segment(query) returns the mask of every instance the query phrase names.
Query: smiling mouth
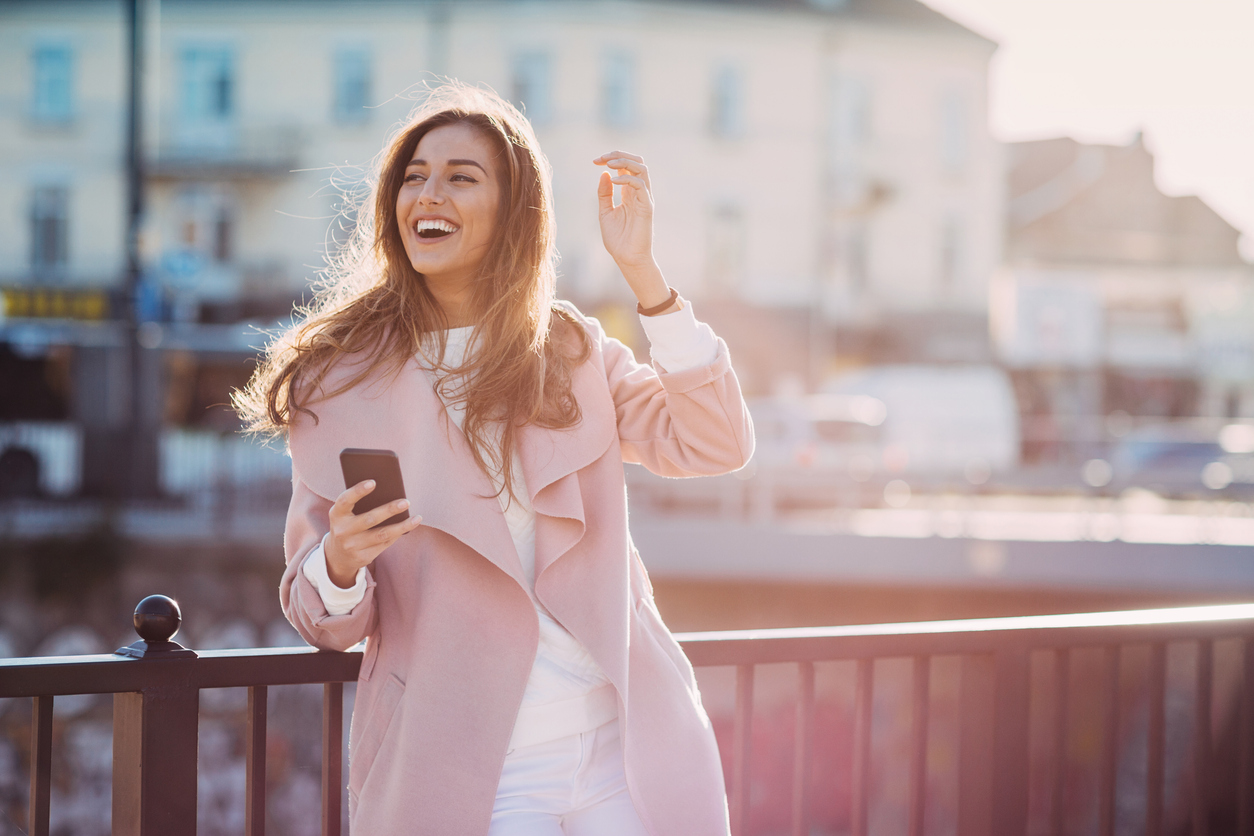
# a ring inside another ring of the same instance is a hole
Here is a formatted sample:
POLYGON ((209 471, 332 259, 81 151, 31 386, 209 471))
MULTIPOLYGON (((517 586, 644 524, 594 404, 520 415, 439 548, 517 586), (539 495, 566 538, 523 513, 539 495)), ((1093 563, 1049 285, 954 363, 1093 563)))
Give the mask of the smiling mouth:
POLYGON ((425 240, 433 240, 443 238, 457 231, 458 227, 446 221, 438 220, 420 220, 415 224, 414 228, 418 237, 425 240))

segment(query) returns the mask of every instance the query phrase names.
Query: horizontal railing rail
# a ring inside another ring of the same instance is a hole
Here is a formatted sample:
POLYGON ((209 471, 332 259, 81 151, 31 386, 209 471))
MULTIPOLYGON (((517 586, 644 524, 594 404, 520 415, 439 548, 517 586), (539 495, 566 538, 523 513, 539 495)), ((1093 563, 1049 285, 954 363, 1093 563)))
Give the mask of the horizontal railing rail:
MULTIPOLYGON (((1166 651, 1169 645, 1187 643, 1197 648, 1193 703, 1191 833, 1209 833, 1215 642, 1240 641, 1242 665, 1237 702, 1237 834, 1254 836, 1254 603, 1120 612, 828 627, 678 634, 677 638, 694 667, 733 666, 737 674, 728 784, 734 834, 748 834, 755 666, 795 663, 798 681, 792 783, 792 834, 810 834, 810 780, 815 730, 816 662, 855 662, 850 833, 863 836, 868 832, 875 661, 885 659, 912 659, 910 732, 908 832, 913 836, 925 833, 931 671, 934 657, 960 657, 957 828, 965 836, 1024 834, 1028 823, 1029 718, 1032 699, 1030 654, 1052 653, 1049 833, 1063 833, 1063 793, 1068 767, 1065 745, 1070 721, 1068 676, 1074 651, 1100 649, 1102 660, 1102 729, 1098 829, 1102 835, 1116 833, 1116 775, 1118 767, 1121 655, 1129 646, 1147 646, 1149 719, 1144 793, 1146 834, 1164 833, 1166 651)), ((246 743, 246 834, 262 836, 265 825, 265 754, 267 687, 323 683, 323 834, 339 834, 341 813, 343 682, 355 681, 363 655, 301 648, 160 652, 173 632, 158 637, 150 629, 144 658, 113 655, 0 660, 0 697, 33 697, 30 834, 48 834, 51 775, 52 709, 56 695, 114 693, 114 834, 195 833, 198 697, 202 688, 248 687, 246 743)))

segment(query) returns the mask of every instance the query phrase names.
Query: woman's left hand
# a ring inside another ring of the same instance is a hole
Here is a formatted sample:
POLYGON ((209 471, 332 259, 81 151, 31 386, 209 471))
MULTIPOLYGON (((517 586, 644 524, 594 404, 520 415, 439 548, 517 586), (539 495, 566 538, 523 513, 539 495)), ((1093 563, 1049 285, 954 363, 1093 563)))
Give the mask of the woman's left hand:
POLYGON ((653 203, 647 167, 640 156, 614 150, 595 159, 593 164, 606 166, 616 172, 614 176, 607 171, 601 173, 598 185, 599 221, 604 245, 619 267, 641 304, 646 308, 658 305, 669 297, 670 291, 652 255, 653 203), (613 204, 613 185, 621 186, 621 199, 618 205, 613 204))

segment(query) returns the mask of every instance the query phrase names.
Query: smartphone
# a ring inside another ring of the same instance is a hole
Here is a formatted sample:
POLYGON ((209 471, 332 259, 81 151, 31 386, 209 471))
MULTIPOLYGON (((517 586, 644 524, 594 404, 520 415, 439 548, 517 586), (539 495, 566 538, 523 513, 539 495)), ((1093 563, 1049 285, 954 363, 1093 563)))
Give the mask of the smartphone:
MULTIPOLYGON (((383 449, 345 448, 340 452, 340 461, 346 488, 351 487, 365 480, 374 479, 376 486, 373 491, 358 501, 353 508, 354 514, 360 514, 405 497, 405 493, 398 458, 394 451, 383 449)), ((394 524, 409 518, 409 512, 405 510, 372 527, 377 528, 394 524)))

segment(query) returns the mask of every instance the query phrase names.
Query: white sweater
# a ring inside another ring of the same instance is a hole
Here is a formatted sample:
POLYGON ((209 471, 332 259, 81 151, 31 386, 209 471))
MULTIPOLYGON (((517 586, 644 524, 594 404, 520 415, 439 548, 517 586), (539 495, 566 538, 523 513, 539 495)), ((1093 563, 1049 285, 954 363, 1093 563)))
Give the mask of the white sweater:
MULTIPOLYGON (((549 614, 535 597, 535 517, 516 451, 512 466, 514 499, 504 490, 499 497, 503 514, 517 551, 539 621, 539 643, 510 744, 510 750, 594 729, 617 717, 617 698, 607 678, 585 647, 549 614)), ((717 352, 717 341, 711 328, 695 319, 690 305, 685 302, 681 310, 661 316, 640 318, 655 362, 672 373, 713 363, 717 352)), ((318 591, 329 614, 347 614, 363 599, 366 587, 366 568, 359 569, 353 588, 340 588, 330 581, 321 543, 306 559, 301 570, 318 591)), ((454 367, 462 364, 472 327, 448 330, 444 365, 454 367)), ((461 429, 464 421, 465 403, 444 401, 450 419, 461 429)), ((496 489, 502 486, 500 473, 491 475, 496 489)))

